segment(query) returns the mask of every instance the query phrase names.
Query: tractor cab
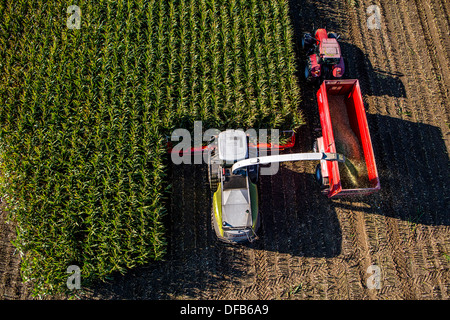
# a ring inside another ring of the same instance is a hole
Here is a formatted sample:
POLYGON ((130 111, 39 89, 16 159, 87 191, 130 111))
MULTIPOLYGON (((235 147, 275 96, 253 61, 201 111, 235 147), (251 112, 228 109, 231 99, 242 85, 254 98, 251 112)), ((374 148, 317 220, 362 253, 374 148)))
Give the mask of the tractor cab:
POLYGON ((324 63, 331 65, 335 65, 340 63, 341 58, 341 54, 340 45, 339 45, 337 40, 333 38, 326 38, 328 39, 323 39, 320 43, 319 48, 319 52, 320 58, 323 62, 324 63))

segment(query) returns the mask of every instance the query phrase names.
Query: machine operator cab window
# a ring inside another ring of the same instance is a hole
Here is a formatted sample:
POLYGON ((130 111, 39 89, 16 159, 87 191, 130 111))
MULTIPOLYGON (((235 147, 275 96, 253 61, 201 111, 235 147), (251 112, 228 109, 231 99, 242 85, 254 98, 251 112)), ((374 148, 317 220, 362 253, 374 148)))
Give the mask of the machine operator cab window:
POLYGON ((242 130, 228 130, 219 134, 218 141, 219 158, 223 164, 222 172, 223 180, 223 186, 224 190, 231 189, 242 189, 247 188, 247 169, 240 169, 233 173, 231 170, 232 165, 236 162, 248 158, 248 146, 247 135, 242 130))
POLYGON ((336 39, 332 38, 328 38, 321 41, 320 45, 318 46, 320 63, 324 63, 330 65, 334 65, 339 63, 341 58, 341 54, 340 47, 336 39))

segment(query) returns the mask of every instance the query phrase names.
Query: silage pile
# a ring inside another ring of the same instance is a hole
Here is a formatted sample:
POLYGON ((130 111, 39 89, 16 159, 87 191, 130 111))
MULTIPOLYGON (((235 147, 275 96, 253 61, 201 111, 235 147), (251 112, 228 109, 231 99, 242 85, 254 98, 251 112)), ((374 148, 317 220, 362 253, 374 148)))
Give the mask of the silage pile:
POLYGON ((333 128, 333 132, 335 140, 336 150, 339 153, 343 154, 346 158, 346 162, 338 164, 343 188, 361 188, 368 187, 369 182, 367 168, 364 157, 362 147, 356 135, 350 125, 346 106, 344 96, 330 95, 329 94, 328 99, 333 128))

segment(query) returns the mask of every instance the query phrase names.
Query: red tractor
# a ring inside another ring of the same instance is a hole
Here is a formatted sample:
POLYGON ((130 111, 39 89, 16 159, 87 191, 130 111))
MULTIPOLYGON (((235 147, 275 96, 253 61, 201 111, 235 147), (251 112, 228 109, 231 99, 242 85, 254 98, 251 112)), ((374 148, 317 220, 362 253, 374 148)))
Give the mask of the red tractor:
POLYGON ((316 30, 314 38, 310 33, 304 33, 302 39, 302 47, 309 57, 306 60, 304 75, 307 81, 320 80, 329 80, 342 78, 345 72, 345 65, 340 46, 338 42, 339 36, 334 32, 327 33, 326 29, 322 28, 316 30))

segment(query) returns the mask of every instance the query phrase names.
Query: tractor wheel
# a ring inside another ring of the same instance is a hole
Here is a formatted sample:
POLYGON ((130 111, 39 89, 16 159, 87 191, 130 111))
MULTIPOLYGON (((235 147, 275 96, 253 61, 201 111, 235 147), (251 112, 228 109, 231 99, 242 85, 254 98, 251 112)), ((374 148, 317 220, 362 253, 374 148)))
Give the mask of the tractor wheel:
POLYGON ((304 70, 304 77, 307 82, 312 82, 313 78, 311 74, 311 70, 310 66, 308 62, 306 62, 304 70))
POLYGON ((310 76, 310 70, 308 65, 305 65, 304 76, 305 79, 308 80, 309 80, 310 76))
POLYGON ((217 171, 218 169, 217 165, 213 165, 212 163, 213 161, 211 157, 209 155, 208 160, 208 176, 210 188, 211 197, 211 201, 215 192, 217 191, 218 185, 220 183, 218 173, 217 171))
POLYGON ((344 72, 342 76, 342 79, 344 79, 348 78, 349 72, 349 65, 347 60, 345 56, 343 59, 344 59, 344 72))
POLYGON ((301 40, 301 45, 303 50, 307 52, 309 52, 314 44, 315 42, 315 40, 313 36, 309 33, 305 32, 306 33, 303 33, 301 40))
MULTIPOLYGON (((210 184, 211 198, 217 190, 219 182, 219 179, 216 172, 211 172, 210 174, 209 176, 210 184)), ((210 164, 209 167, 211 167, 211 166, 210 164)), ((211 168, 210 168, 210 172, 211 170, 211 168)))
POLYGON ((316 170, 314 175, 315 177, 315 179, 318 183, 321 189, 324 189, 328 187, 329 183, 329 179, 328 177, 324 178, 322 175, 321 165, 320 163, 316 166, 316 170))
POLYGON ((304 51, 306 48, 306 41, 305 37, 307 36, 307 33, 305 33, 302 35, 301 42, 301 46, 304 51))

